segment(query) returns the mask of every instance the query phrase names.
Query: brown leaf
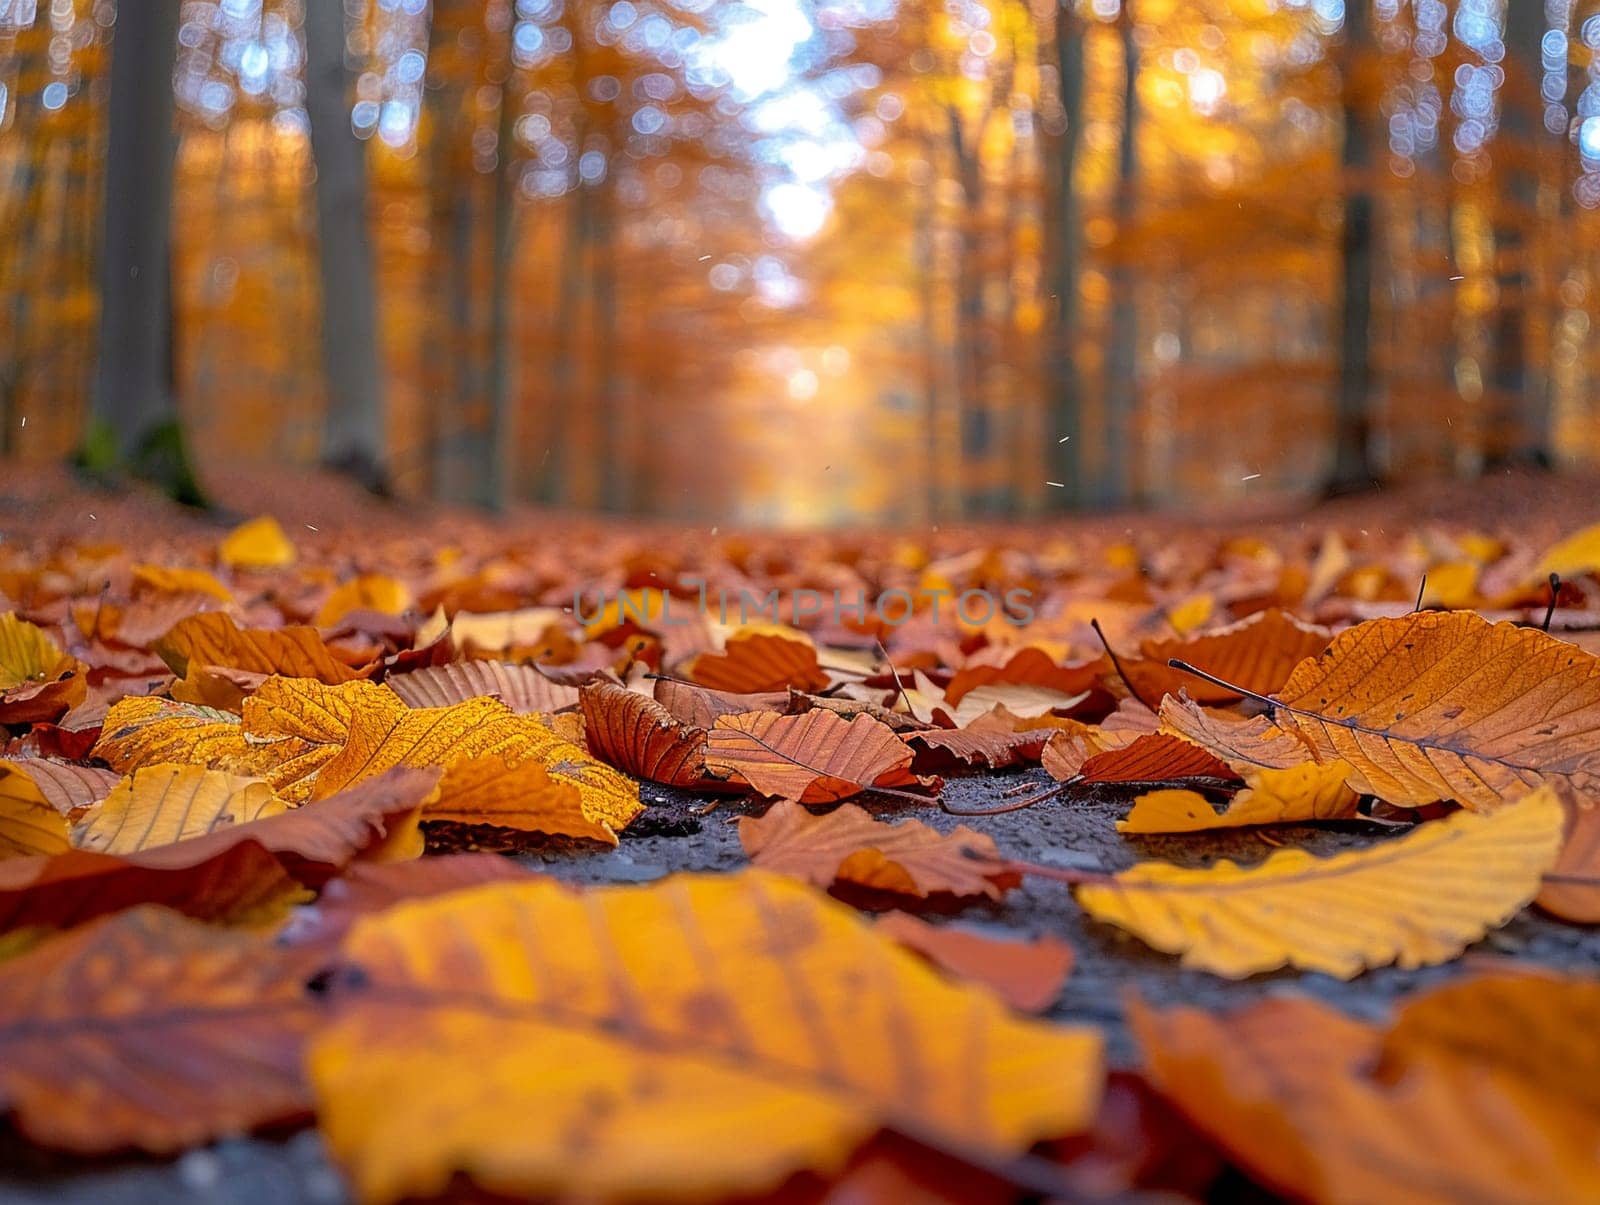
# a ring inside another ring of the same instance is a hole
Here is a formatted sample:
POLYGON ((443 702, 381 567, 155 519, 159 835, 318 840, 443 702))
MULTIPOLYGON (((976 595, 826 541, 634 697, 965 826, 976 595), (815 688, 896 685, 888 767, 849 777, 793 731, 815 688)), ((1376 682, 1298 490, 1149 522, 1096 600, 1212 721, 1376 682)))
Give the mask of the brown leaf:
MULTIPOLYGON (((1084 784, 1131 784, 1167 782, 1195 778, 1232 780, 1235 776, 1227 764, 1193 743, 1169 734, 1144 735, 1121 747, 1092 751, 1073 769, 1073 756, 1079 746, 1073 743, 1073 733, 1064 733, 1054 738, 1045 751, 1045 766, 1055 777, 1062 769, 1067 771, 1066 776, 1084 784), (1052 746, 1058 750, 1053 756, 1052 746)), ((1080 738, 1087 745, 1087 737, 1080 738)))
POLYGON ((816 804, 846 798, 873 787, 894 788, 920 785, 909 769, 913 754, 910 748, 892 730, 863 714, 848 722, 827 710, 788 716, 767 712, 719 716, 709 734, 705 766, 713 774, 742 780, 763 795, 816 804))
POLYGON ((595 682, 582 688, 580 701, 585 724, 585 739, 591 751, 617 768, 641 778, 680 787, 694 786, 706 777, 707 730, 682 723, 657 701, 612 682, 595 682))
POLYGON ((593 841, 613 846, 619 842, 615 832, 604 819, 591 817, 584 807, 583 794, 574 783, 553 777, 545 766, 535 761, 508 762, 503 755, 484 755, 456 759, 446 767, 437 795, 426 804, 421 815, 424 821, 445 821, 472 826, 484 826, 593 841))
POLYGON ((954 674, 944 692, 944 701, 952 708, 956 708, 970 691, 983 686, 1022 685, 1041 687, 1063 696, 1080 695, 1094 687, 1110 664, 1103 656, 1087 662, 1059 665, 1045 650, 1035 647, 1024 647, 1016 652, 1002 665, 974 665, 963 668, 954 674))
POLYGON ((472 852, 432 856, 400 862, 355 862, 323 886, 313 909, 300 910, 310 917, 291 924, 291 938, 294 943, 336 946, 355 920, 384 910, 404 900, 427 897, 487 883, 528 877, 529 872, 512 859, 496 853, 472 852))
POLYGON ((1535 901, 1539 908, 1566 921, 1583 924, 1600 924, 1600 806, 1592 794, 1567 798, 1568 826, 1562 849, 1535 901))
POLYGON ((314 968, 305 956, 246 934, 215 929, 159 907, 141 907, 91 923, 0 965, 0 1096, 23 1132, 37 1142, 88 1154, 132 1147, 163 1154, 308 1113, 310 1096, 302 1075, 302 1046, 322 1019, 322 1007, 303 984, 314 968))
POLYGON ((1000 857, 992 839, 962 826, 945 835, 915 820, 892 825, 874 819, 865 810, 848 803, 825 815, 813 815, 798 804, 785 800, 773 805, 763 817, 742 817, 739 822, 740 838, 746 853, 758 867, 804 879, 822 888, 844 885, 924 899, 936 893, 997 898, 1021 881, 1016 874, 990 866, 1000 857))
POLYGON ((1074 964, 1072 947, 1049 936, 1026 941, 996 939, 947 925, 933 925, 905 912, 891 912, 877 921, 877 929, 959 979, 982 982, 1019 1012, 1044 1013, 1055 1001, 1074 964))
POLYGON ((410 706, 417 708, 439 708, 484 695, 497 698, 516 714, 552 713, 575 705, 578 701, 578 688, 555 683, 533 666, 486 660, 474 660, 418 669, 386 677, 385 684, 410 706))
POLYGON ((654 698, 677 719, 690 726, 710 729, 719 715, 740 714, 755 711, 788 711, 790 694, 786 691, 774 691, 746 694, 714 690, 669 678, 656 678, 653 688, 654 698))

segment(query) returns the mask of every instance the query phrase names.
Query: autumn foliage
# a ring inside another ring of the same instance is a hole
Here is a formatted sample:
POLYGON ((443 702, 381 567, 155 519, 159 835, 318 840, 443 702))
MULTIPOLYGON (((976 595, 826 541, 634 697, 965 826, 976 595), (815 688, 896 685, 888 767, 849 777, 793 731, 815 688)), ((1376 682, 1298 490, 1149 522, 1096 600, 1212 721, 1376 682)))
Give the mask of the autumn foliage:
POLYGON ((513 1197, 711 1199, 846 1193, 893 1201, 933 1177, 946 1201, 1157 1190, 1203 1195, 1224 1163, 1266 1190, 1319 1201, 1585 1199, 1595 1194, 1594 985, 1550 956, 1484 959, 1359 1020, 1306 994, 1239 995, 1233 1011, 1167 1006, 1161 985, 1177 966, 1226 982, 1274 971, 1348 980, 1449 964, 1511 921, 1589 959, 1600 898, 1600 657, 1600 531, 1580 532, 1551 549, 1430 528, 1427 546, 1280 531, 1188 541, 1180 557, 1085 530, 1019 545, 976 532, 921 543, 886 537, 599 536, 569 559, 513 529, 297 532, 264 518, 224 534, 164 516, 138 544, 46 533, 0 545, 0 1093, 21 1139, 53 1152, 172 1154, 228 1134, 314 1124, 358 1199, 383 1203, 476 1188, 513 1197), (927 587, 1030 592, 1031 622, 974 622, 918 604, 898 623, 782 609, 795 592, 846 580, 872 598, 927 587), (695 608, 685 576, 775 590, 778 610, 741 626, 695 608), (1469 607, 1413 610, 1427 557, 1480 557, 1469 607), (1088 1010, 1073 984, 1089 972, 1111 989, 1088 1010), (638 873, 651 856, 698 873, 638 873))

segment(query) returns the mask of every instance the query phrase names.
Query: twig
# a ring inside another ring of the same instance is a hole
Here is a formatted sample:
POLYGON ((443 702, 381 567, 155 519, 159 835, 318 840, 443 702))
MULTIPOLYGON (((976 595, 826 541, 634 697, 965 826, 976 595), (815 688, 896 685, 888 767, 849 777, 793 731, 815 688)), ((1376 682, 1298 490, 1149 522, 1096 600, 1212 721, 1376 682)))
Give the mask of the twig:
POLYGON ((1423 610, 1423 598, 1425 593, 1428 577, 1425 571, 1422 575, 1413 609, 1414 613, 1423 610))
POLYGON ((1551 572, 1548 578, 1548 582, 1550 590, 1550 598, 1541 627, 1545 634, 1549 632, 1554 612, 1557 605, 1557 599, 1561 583, 1561 579, 1557 573, 1551 572))
POLYGON ((1100 640, 1113 665, 1115 672, 1134 698, 1154 714, 1159 711, 1158 707, 1152 706, 1149 702, 1139 691, 1126 674, 1119 658, 1110 644, 1096 618, 1091 618, 1090 625, 1100 640))

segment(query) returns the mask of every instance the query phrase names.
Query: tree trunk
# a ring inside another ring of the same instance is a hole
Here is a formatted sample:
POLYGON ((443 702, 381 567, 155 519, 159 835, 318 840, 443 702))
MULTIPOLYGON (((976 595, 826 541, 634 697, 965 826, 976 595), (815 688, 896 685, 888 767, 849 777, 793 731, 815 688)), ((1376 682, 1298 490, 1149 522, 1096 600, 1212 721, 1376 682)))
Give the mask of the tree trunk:
POLYGON ((1054 211, 1051 283, 1054 299, 1050 340, 1051 401, 1050 448, 1054 479, 1061 483, 1056 502, 1065 509, 1083 502, 1081 413, 1082 387, 1076 357, 1076 341, 1079 318, 1078 287, 1082 245, 1081 212, 1074 178, 1082 139, 1085 82, 1084 27, 1072 0, 1058 0, 1056 32, 1054 42, 1060 101, 1067 125, 1059 138, 1046 141, 1046 186, 1053 189, 1054 211))
POLYGON ((172 184, 175 153, 173 79, 180 0, 148 0, 121 6, 114 36, 106 165, 99 352, 89 434, 81 458, 88 468, 106 471, 129 471, 158 483, 180 500, 198 505, 202 500, 185 455, 174 393, 170 253, 172 184))
MULTIPOLYGON (((1138 345, 1137 273, 1125 255, 1111 273, 1112 298, 1110 345, 1107 357, 1104 424, 1104 461, 1095 493, 1097 504, 1106 507, 1126 506, 1132 498, 1131 439, 1139 398, 1137 349, 1138 345)), ((1131 0, 1124 0, 1118 24, 1123 60, 1123 122, 1119 147, 1117 193, 1120 229, 1125 232, 1132 226, 1138 209, 1138 131, 1140 119, 1138 89, 1141 66, 1136 19, 1131 0)))
POLYGON ((1354 77, 1372 48, 1371 0, 1348 0, 1345 11, 1344 136, 1342 154, 1344 213, 1341 254, 1339 373, 1335 434, 1335 462, 1329 488, 1331 493, 1346 493, 1368 489, 1378 483, 1372 455, 1371 424, 1372 379, 1370 353, 1374 249, 1374 200, 1371 189, 1374 108, 1360 95, 1354 77))
POLYGON ((1545 306, 1537 265, 1543 166, 1552 148, 1544 126, 1541 88, 1543 73, 1543 39, 1549 27, 1541 2, 1507 4, 1505 37, 1508 69, 1515 86, 1503 89, 1502 139, 1522 147, 1523 159, 1512 167, 1506 185, 1505 207, 1514 215, 1510 223, 1502 222, 1497 238, 1514 267, 1500 279, 1501 291, 1514 297, 1514 304, 1502 306, 1497 341, 1496 383, 1509 404, 1501 420, 1506 430, 1505 459, 1517 464, 1551 464, 1551 382, 1543 345, 1536 350, 1531 336, 1549 331, 1548 316, 1534 311, 1545 306))
POLYGON ((307 108, 316 172, 315 194, 320 242, 322 360, 328 395, 321 456, 324 464, 348 473, 375 493, 386 490, 385 417, 379 363, 374 271, 367 224, 365 152, 351 128, 344 57, 346 36, 343 0, 310 0, 305 13, 307 108))
POLYGON ((464 439, 467 465, 472 474, 471 490, 474 503, 489 509, 503 509, 509 500, 513 442, 513 350, 510 339, 512 271, 516 227, 517 181, 515 170, 513 127, 515 115, 512 89, 502 85, 498 126, 498 166, 494 182, 489 305, 489 362, 485 392, 487 405, 486 426, 470 431, 464 439))

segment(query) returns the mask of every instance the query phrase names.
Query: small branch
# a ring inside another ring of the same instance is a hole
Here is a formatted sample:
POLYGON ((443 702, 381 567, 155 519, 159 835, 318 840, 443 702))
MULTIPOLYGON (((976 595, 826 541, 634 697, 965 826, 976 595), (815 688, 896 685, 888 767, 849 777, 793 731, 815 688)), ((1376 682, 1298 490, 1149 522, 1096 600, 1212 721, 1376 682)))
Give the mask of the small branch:
POLYGON ((1551 625, 1561 583, 1561 579, 1557 573, 1551 572, 1548 578, 1550 597, 1541 627, 1544 632, 1548 633, 1551 625))
POLYGON ((1208 672, 1200 669, 1181 659, 1171 658, 1168 662, 1169 667, 1174 668, 1206 681, 1223 689, 1236 693, 1274 708, 1284 707, 1283 703, 1270 697, 1227 681, 1208 672))
POLYGON ((1425 593, 1428 577, 1425 571, 1422 575, 1413 609, 1413 613, 1423 610, 1423 598, 1425 593))
POLYGON ((1128 689, 1132 697, 1153 713, 1158 712, 1158 707, 1152 706, 1131 681, 1125 672, 1120 660, 1110 644, 1096 618, 1092 618, 1090 624, 1105 649, 1119 678, 1128 689))

